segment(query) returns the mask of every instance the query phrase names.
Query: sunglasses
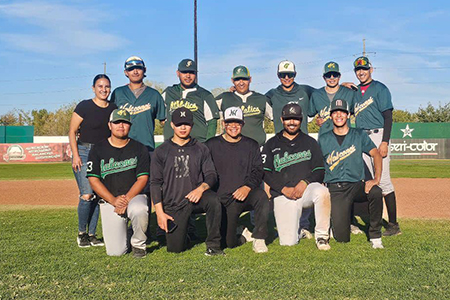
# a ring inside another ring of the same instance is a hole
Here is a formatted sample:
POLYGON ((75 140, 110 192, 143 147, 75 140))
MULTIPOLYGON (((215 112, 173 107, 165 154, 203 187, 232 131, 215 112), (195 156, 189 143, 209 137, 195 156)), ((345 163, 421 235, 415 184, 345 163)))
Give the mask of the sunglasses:
POLYGON ((278 77, 280 78, 284 78, 288 77, 289 79, 294 78, 296 74, 294 73, 290 73, 290 72, 288 73, 278 73, 278 77))
POLYGON ((329 72, 325 74, 324 73, 324 77, 328 79, 330 79, 332 77, 336 78, 340 77, 340 73, 336 72, 329 72))
POLYGON ((235 81, 240 81, 241 80, 245 81, 249 81, 249 78, 236 78, 232 80, 235 81))
POLYGON ((183 74, 187 74, 196 75, 196 72, 194 71, 178 71, 183 74))

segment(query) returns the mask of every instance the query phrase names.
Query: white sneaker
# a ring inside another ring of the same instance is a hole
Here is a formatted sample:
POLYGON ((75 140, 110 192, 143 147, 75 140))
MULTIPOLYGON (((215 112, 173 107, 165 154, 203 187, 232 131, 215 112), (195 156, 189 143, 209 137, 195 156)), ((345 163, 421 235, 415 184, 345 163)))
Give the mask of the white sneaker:
POLYGON ((318 250, 322 250, 326 251, 331 249, 331 248, 328 241, 322 238, 320 238, 316 241, 316 245, 318 249, 318 250))
POLYGON ((246 242, 254 242, 255 239, 252 236, 252 232, 249 231, 248 228, 244 228, 244 230, 243 230, 241 235, 246 239, 246 242))
POLYGON ((254 239, 253 242, 253 251, 256 253, 264 253, 268 252, 268 249, 265 243, 265 240, 263 239, 254 239))
POLYGON ((377 249, 384 249, 384 247, 382 243, 382 239, 380 238, 376 238, 374 239, 370 239, 370 241, 372 244, 372 248, 377 249))
POLYGON ((300 239, 312 239, 313 237, 313 236, 310 231, 304 228, 302 228, 300 232, 300 239))
POLYGON ((350 227, 351 233, 355 235, 359 234, 363 234, 365 233, 361 230, 355 225, 351 224, 350 227))

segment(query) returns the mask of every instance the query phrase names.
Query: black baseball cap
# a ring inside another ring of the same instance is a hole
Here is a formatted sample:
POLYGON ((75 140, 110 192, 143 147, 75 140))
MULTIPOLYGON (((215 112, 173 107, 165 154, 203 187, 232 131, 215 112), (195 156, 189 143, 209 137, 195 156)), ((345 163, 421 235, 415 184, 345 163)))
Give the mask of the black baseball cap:
POLYGON ((302 120, 303 116, 302 115, 302 110, 300 106, 298 104, 294 103, 288 103, 283 107, 281 117, 284 120, 289 119, 293 119, 302 120))
POLYGON ((330 109, 330 113, 331 113, 338 110, 346 112, 348 115, 349 111, 349 108, 348 103, 344 100, 338 99, 331 101, 330 109))
POLYGON ((197 66, 196 62, 190 59, 183 59, 178 65, 178 71, 181 72, 197 72, 197 66))
POLYGON ((186 125, 193 126, 194 122, 193 121, 193 116, 192 112, 188 109, 184 107, 181 107, 172 112, 172 122, 176 127, 180 126, 184 124, 186 125))

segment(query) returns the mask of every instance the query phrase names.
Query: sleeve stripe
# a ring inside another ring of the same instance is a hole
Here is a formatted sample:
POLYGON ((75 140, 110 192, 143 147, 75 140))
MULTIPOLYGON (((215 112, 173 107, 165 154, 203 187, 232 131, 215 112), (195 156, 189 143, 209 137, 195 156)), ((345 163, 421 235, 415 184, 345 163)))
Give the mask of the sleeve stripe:
POLYGON ((137 174, 136 177, 144 176, 145 175, 149 175, 149 173, 147 172, 142 172, 144 173, 137 174))
POLYGON ((313 172, 317 170, 321 170, 321 169, 325 170, 325 168, 323 167, 318 167, 314 169, 310 172, 313 172))
POLYGON ((205 100, 204 102, 204 113, 205 119, 207 122, 213 119, 214 119, 214 117, 211 109, 209 105, 205 100))
POLYGON ((86 177, 95 177, 100 178, 102 177, 96 174, 87 174, 86 177))
POLYGON ((272 169, 264 167, 264 170, 268 171, 272 171, 272 169))

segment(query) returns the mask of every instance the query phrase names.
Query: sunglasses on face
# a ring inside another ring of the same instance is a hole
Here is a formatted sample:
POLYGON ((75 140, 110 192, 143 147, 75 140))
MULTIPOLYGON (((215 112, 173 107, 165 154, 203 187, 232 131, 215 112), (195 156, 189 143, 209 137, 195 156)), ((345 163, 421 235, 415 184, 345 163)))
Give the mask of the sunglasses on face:
POLYGON ((197 73, 194 71, 180 71, 180 73, 185 74, 189 74, 194 75, 197 73))
POLYGON ((288 77, 290 79, 295 77, 295 73, 279 73, 278 76, 280 78, 284 78, 288 77))
POLYGON ((235 82, 243 80, 241 81, 249 81, 249 78, 235 78, 234 80, 235 82))
POLYGON ((324 76, 325 78, 330 79, 332 77, 336 78, 340 77, 340 73, 336 72, 331 72, 324 74, 324 76))

